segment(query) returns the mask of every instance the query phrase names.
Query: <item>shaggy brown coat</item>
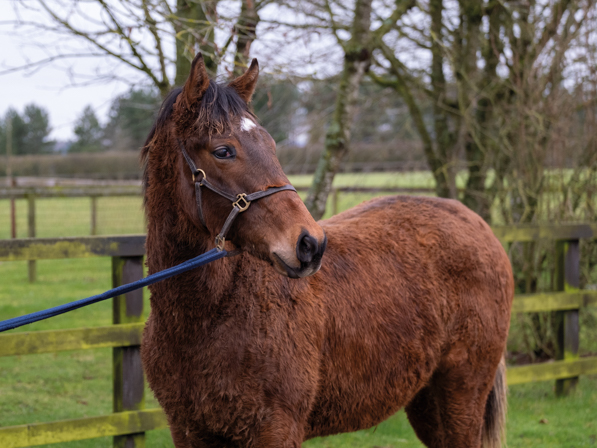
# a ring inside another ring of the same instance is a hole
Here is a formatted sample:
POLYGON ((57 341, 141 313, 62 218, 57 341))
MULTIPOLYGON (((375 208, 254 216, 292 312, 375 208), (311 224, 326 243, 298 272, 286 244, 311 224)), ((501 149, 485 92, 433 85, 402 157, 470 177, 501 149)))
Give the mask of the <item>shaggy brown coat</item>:
MULTIPOLYGON (((429 447, 481 447, 483 437, 487 446, 499 446, 505 406, 504 369, 500 365, 507 337, 513 289, 512 271, 506 254, 485 221, 455 200, 404 196, 373 199, 323 222, 314 223, 295 192, 280 192, 257 202, 234 223, 228 248, 240 248, 242 253, 151 286, 151 313, 143 336, 142 355, 148 382, 167 415, 176 448, 221 447, 300 447, 304 439, 372 427, 404 407, 419 438, 429 447), (318 273, 299 279, 288 279, 270 255, 285 240, 294 251, 297 235, 306 230, 321 242, 326 234, 328 244, 318 273)), ((193 183, 176 142, 180 139, 216 184, 232 192, 249 192, 288 182, 275 158, 273 144, 261 128, 252 133, 239 131, 239 117, 251 117, 238 109, 213 133, 206 132, 197 109, 211 85, 198 57, 186 87, 167 103, 143 153, 146 161, 147 262, 151 273, 169 267, 214 247, 213 239, 231 207, 226 201, 206 191, 203 200, 207 229, 200 224, 194 204, 193 183), (212 157, 212 150, 224 141, 236 147, 236 160, 223 162, 212 157)), ((254 66, 231 87, 244 102, 249 102, 257 77, 254 66)))

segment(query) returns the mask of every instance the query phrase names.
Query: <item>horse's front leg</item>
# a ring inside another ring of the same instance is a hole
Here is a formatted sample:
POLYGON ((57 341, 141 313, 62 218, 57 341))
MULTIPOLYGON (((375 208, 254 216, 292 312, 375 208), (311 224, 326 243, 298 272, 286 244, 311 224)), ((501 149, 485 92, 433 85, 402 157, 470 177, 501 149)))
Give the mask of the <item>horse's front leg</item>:
POLYGON ((260 423, 255 445, 254 443, 255 448, 300 448, 304 438, 304 423, 297 422, 296 418, 292 416, 287 412, 280 409, 275 409, 260 423))
POLYGON ((186 433, 187 432, 170 425, 170 430, 173 442, 175 448, 192 448, 192 447, 187 437, 186 433))
POLYGON ((226 448, 236 446, 231 443, 223 442, 219 440, 214 441, 212 436, 208 437, 209 442, 204 441, 204 436, 202 437, 195 434, 190 434, 186 431, 178 430, 171 426, 170 431, 175 448, 226 448))

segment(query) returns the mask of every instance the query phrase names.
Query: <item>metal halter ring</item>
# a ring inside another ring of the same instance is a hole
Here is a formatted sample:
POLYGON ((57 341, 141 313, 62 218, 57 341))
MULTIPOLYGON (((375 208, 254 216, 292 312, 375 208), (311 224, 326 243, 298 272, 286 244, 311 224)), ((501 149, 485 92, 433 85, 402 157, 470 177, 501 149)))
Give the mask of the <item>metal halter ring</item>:
POLYGON ((216 248, 218 251, 222 251, 224 249, 225 243, 225 237, 224 237, 220 234, 218 234, 215 239, 216 248))
POLYGON ((244 211, 247 210, 251 203, 251 202, 246 200, 246 196, 248 196, 244 193, 239 193, 241 194, 237 194, 237 201, 233 202, 233 207, 237 207, 239 209, 239 213, 244 211), (243 201, 244 205, 240 206, 240 202, 243 201))
POLYGON ((192 175, 193 182, 197 181, 196 180, 196 175, 200 173, 201 173, 203 177, 202 178, 200 182, 200 183, 204 180, 206 179, 206 175, 204 171, 201 169, 196 169, 196 170, 192 175))

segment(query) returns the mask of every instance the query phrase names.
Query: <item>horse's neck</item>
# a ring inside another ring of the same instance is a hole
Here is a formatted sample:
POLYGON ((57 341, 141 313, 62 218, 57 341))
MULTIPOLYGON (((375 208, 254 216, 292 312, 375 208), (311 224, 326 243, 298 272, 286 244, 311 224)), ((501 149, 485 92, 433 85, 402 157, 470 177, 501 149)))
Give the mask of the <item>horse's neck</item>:
POLYGON ((181 263, 199 255, 207 251, 210 236, 205 230, 201 229, 185 218, 184 213, 177 204, 176 198, 172 197, 165 191, 154 188, 151 193, 151 200, 146 197, 148 227, 146 249, 147 247, 148 265, 150 273, 154 273, 181 263))
MULTIPOLYGON (((234 306, 230 298, 237 296, 239 287, 234 279, 247 275, 254 278, 252 272, 259 269, 254 260, 245 255, 226 257, 206 265, 157 283, 150 288, 152 295, 152 309, 165 316, 179 311, 199 320, 210 312, 219 311, 228 306, 234 306)), ((147 261, 150 274, 179 264, 200 255, 213 247, 213 236, 184 217, 184 213, 177 208, 175 198, 170 198, 165 190, 152 191, 151 202, 147 201, 148 212, 147 261)))
MULTIPOLYGON (((158 283, 151 288, 152 294, 152 309, 170 314, 176 310, 183 310, 197 318, 205 310, 212 310, 226 305, 234 284, 234 276, 243 269, 242 265, 247 263, 240 257, 226 257, 158 283)), ((154 234, 150 231, 148 235, 148 266, 151 273, 159 271, 179 264, 204 253, 208 247, 208 237, 204 236, 195 240, 187 241, 167 232, 160 234, 154 234)))

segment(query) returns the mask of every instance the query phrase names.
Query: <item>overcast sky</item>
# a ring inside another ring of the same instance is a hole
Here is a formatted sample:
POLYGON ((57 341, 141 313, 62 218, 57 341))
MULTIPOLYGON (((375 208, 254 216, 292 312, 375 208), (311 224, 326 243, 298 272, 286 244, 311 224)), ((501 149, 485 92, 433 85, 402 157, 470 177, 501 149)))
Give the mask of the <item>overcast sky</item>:
MULTIPOLYGON (((113 98, 129 89, 129 85, 115 81, 108 84, 92 83, 83 87, 72 87, 67 73, 64 68, 67 64, 63 62, 45 66, 35 73, 27 74, 21 71, 0 75, 0 116, 4 115, 10 106, 22 112, 26 104, 34 103, 48 109, 52 130, 51 139, 64 140, 74 137, 72 130, 75 121, 86 105, 91 105, 102 122, 106 121, 107 113, 113 98)), ((315 66, 306 61, 319 51, 329 53, 335 42, 315 34, 304 37, 305 42, 295 39, 285 38, 286 34, 277 29, 275 33, 257 33, 260 37, 251 48, 253 55, 259 58, 262 71, 280 72, 280 60, 283 66, 282 71, 309 74, 328 75, 327 70, 334 71, 341 66, 341 54, 336 55, 340 58, 334 62, 330 56, 319 58, 327 63, 315 66), (287 39, 283 44, 280 39, 287 39)), ((27 34, 5 23, 15 19, 12 0, 0 0, 0 72, 44 56, 40 50, 32 45, 27 34)), ((50 33, 37 32, 35 39, 48 47, 63 45, 65 41, 62 37, 58 40, 50 33)), ((77 72, 93 73, 98 64, 98 59, 77 59, 75 65, 77 72)), ((284 15, 283 19, 290 20, 289 13, 273 6, 262 12, 262 17, 277 17, 284 15)), ((115 66, 113 60, 106 60, 104 66, 110 69, 113 65, 120 75, 126 77, 127 68, 121 64, 115 66)), ((36 16, 20 8, 21 20, 36 16)), ((74 39, 67 41, 71 48, 85 48, 74 39)), ((33 0, 19 0, 21 5, 37 5, 33 0)), ((130 79, 139 79, 139 73, 130 69, 130 79)), ((231 6, 236 8, 238 2, 230 2, 231 6)))
MULTIPOLYGON (((34 74, 27 76, 21 71, 0 76, 0 115, 4 115, 9 106, 22 112, 24 106, 30 103, 35 103, 49 110, 52 129, 52 138, 60 140, 71 138, 72 134, 73 123, 86 105, 91 104, 97 112, 100 118, 104 118, 113 98, 127 89, 126 85, 116 82, 106 85, 96 84, 83 87, 67 87, 69 83, 68 77, 64 71, 52 66, 47 66, 34 74)), ((24 60, 23 56, 33 57, 37 54, 34 48, 29 47, 16 31, 3 26, 0 30, 0 70, 22 64, 24 60)), ((0 21, 15 19, 11 0, 0 0, 0 21)), ((81 62, 86 63, 91 65, 91 61, 81 62)))

